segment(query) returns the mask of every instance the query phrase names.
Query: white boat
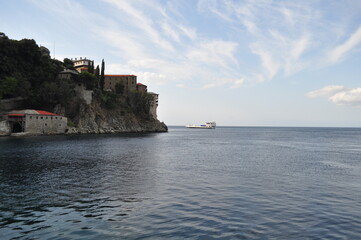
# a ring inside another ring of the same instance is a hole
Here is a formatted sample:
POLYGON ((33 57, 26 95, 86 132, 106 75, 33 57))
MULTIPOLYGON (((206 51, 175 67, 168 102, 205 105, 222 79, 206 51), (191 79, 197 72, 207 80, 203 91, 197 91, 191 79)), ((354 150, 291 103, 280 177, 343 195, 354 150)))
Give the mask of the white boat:
POLYGON ((188 124, 187 123, 186 128, 195 128, 210 129, 215 129, 216 125, 216 122, 208 122, 204 125, 198 125, 188 124))

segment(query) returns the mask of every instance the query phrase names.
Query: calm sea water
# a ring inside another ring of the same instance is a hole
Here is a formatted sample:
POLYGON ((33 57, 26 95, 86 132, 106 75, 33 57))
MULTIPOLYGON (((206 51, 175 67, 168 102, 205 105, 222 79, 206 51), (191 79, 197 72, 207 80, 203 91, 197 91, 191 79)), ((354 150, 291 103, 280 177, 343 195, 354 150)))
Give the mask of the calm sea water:
POLYGON ((67 136, 15 138, 0 138, 0 239, 248 239, 361 239, 361 129, 313 128, 219 128, 212 130, 171 127, 168 133, 146 134, 67 136))

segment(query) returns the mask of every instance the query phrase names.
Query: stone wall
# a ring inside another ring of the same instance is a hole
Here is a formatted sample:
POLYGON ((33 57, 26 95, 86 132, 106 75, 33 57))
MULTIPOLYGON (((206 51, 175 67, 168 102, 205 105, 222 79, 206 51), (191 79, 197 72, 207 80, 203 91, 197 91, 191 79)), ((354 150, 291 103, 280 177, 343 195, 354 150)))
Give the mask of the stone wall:
POLYGON ((115 91, 115 86, 118 84, 120 84, 124 86, 124 90, 125 92, 129 92, 136 91, 137 81, 137 77, 134 75, 105 75, 104 78, 104 90, 111 91, 115 91))
POLYGON ((58 116, 54 116, 32 115, 26 115, 25 126, 25 131, 29 133, 42 134, 56 134, 65 133, 66 127, 67 129, 67 119, 66 117, 58 116))
POLYGON ((10 126, 8 122, 8 121, 3 120, 5 121, 0 121, 0 136, 5 135, 9 135, 11 130, 10 131, 10 126))
POLYGON ((87 104, 91 104, 92 100, 92 96, 93 92, 92 90, 86 90, 85 86, 83 86, 85 85, 80 83, 76 85, 75 89, 79 98, 85 100, 85 101, 87 104))
POLYGON ((152 100, 151 102, 149 111, 151 115, 154 119, 157 119, 157 113, 158 101, 159 95, 154 93, 148 93, 152 96, 152 100))

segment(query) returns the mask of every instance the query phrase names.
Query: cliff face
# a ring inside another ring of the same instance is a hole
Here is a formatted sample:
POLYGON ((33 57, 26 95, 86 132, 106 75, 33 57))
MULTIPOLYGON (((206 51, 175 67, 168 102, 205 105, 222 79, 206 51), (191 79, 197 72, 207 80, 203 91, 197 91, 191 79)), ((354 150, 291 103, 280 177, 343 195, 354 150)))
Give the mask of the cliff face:
MULTIPOLYGON (((92 104, 80 103, 77 109, 77 113, 73 119, 74 127, 68 127, 67 134, 88 133, 105 133, 138 132, 167 132, 168 128, 164 123, 156 119, 137 115, 120 107, 115 108, 110 110, 102 107, 100 105, 97 101, 93 101, 92 104)), ((59 113, 66 111, 66 109, 59 109, 54 109, 59 113)))

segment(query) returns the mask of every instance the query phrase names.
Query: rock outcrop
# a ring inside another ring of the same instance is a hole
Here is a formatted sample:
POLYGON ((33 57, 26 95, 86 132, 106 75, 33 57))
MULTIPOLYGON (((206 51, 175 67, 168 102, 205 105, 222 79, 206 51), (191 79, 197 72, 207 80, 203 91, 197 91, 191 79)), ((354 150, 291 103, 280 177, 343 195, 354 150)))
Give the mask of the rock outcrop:
MULTIPOLYGON (((92 133, 96 134, 101 133, 115 133, 138 132, 167 132, 168 130, 167 126, 162 122, 149 116, 140 115, 121 107, 115 108, 111 110, 101 107, 99 103, 95 101, 90 105, 84 103, 80 103, 76 114, 72 121, 74 126, 69 126, 65 134, 73 134, 92 133)), ((57 107, 54 111, 60 114, 65 113, 64 108, 57 107)))

